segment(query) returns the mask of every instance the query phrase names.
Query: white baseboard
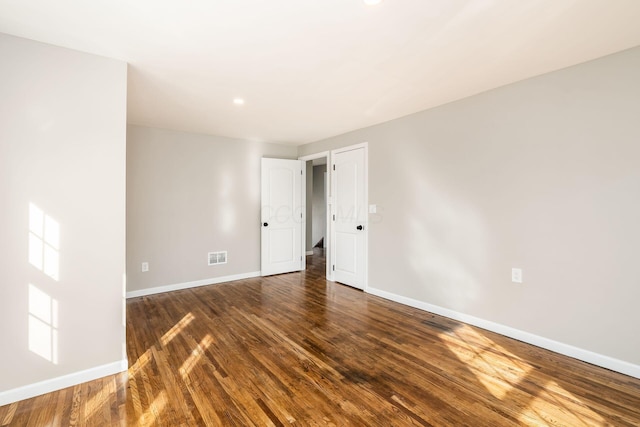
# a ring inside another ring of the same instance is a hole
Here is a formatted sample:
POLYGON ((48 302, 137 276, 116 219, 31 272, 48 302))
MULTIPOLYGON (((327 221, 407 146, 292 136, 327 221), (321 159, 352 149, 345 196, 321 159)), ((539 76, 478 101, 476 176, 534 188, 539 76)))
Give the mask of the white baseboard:
POLYGON ((126 293, 126 298, 131 298, 155 294, 191 288, 240 280, 249 278, 260 277, 260 271, 252 272, 220 277, 182 283, 162 286, 132 291, 126 293))
POLYGON ((5 391, 0 392, 0 406, 8 405, 15 402, 77 385, 78 384, 126 371, 128 367, 127 359, 119 361, 62 376, 5 391))
POLYGON ((378 289, 369 287, 366 291, 374 295, 396 302, 456 320, 466 323, 527 343, 561 354, 598 366, 640 379, 640 366, 624 361, 576 347, 490 321, 431 304, 378 289))
POLYGON ((313 255, 313 250, 309 250, 311 251, 306 251, 306 255, 313 255))

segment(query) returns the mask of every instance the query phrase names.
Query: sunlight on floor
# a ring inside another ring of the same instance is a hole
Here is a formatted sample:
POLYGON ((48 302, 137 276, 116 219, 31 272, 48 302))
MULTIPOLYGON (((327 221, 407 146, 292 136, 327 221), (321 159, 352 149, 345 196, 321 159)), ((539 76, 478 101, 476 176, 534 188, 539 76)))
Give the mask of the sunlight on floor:
POLYGON ((151 359, 152 355, 151 354, 151 350, 147 349, 136 361, 133 365, 129 367, 128 371, 129 377, 133 377, 139 373, 143 369, 144 369, 151 359))
POLYGON ((214 341, 211 335, 207 334, 192 352, 188 358, 182 365, 179 370, 180 374, 182 375, 183 379, 189 374, 197 362, 199 361, 206 351, 214 341))
POLYGON ((564 389, 555 382, 551 381, 546 384, 544 389, 531 401, 527 407, 523 409, 519 417, 520 421, 526 424, 545 425, 557 425, 557 420, 561 419, 564 425, 569 425, 574 427, 581 426, 608 425, 601 416, 590 409, 575 396, 564 389))
POLYGON ((143 414, 139 417, 137 425, 143 427, 156 425, 156 420, 161 419, 161 415, 167 403, 166 393, 163 389, 158 395, 143 414))
POLYGON ((113 400, 115 402, 116 390, 115 380, 110 380, 107 384, 102 386, 96 395, 91 398, 84 406, 84 420, 91 420, 99 411, 103 411, 110 406, 109 402, 113 400))
POLYGON ((441 334, 440 337, 454 354, 469 368, 490 393, 497 398, 503 399, 507 393, 525 377, 532 367, 519 358, 476 331, 467 325, 461 325, 455 332, 456 337, 452 338, 446 334, 441 334))
MULTIPOLYGON (((128 369, 128 379, 130 398, 132 399, 135 412, 139 415, 137 426, 152 426, 156 424, 156 420, 161 417, 165 407, 168 403, 167 396, 165 391, 161 391, 147 407, 143 409, 144 401, 149 402, 153 396, 149 395, 149 391, 145 383, 147 379, 147 373, 145 370, 154 358, 165 351, 160 349, 157 344, 161 344, 164 348, 176 337, 181 334, 184 330, 196 317, 190 311, 181 320, 176 323, 160 338, 159 343, 155 344, 146 350, 128 369), (136 377, 142 380, 142 386, 136 381, 136 377)), ((202 356, 206 350, 214 341, 213 337, 207 334, 191 353, 181 366, 179 371, 183 378, 187 376, 202 356)))
POLYGON ((195 316, 190 312, 186 315, 167 332, 162 336, 161 341, 162 346, 165 346, 182 331, 185 327, 189 325, 189 323, 195 319, 195 316))
MULTIPOLYGON (((477 379, 493 396, 502 401, 510 400, 516 402, 514 394, 518 394, 519 385, 525 383, 533 367, 519 357, 508 351, 470 326, 462 324, 454 333, 455 339, 444 332, 440 337, 454 355, 475 375, 477 379)), ((604 419, 585 405, 576 397, 553 381, 548 381, 535 398, 527 402, 527 406, 520 408, 518 417, 521 422, 527 425, 555 425, 559 419, 564 423, 568 421, 570 426, 597 425, 604 425, 604 419)), ((518 407, 523 402, 518 399, 518 407)))

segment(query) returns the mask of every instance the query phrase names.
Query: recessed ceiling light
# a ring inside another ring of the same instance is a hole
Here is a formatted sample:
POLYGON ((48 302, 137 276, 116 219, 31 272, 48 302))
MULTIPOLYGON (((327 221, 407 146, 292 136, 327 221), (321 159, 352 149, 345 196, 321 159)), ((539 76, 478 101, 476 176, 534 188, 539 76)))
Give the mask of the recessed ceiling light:
POLYGON ((245 102, 244 99, 240 98, 234 98, 233 101, 234 104, 237 105, 244 105, 245 102))
POLYGON ((369 6, 373 6, 378 4, 381 3, 382 0, 363 0, 364 3, 369 6))

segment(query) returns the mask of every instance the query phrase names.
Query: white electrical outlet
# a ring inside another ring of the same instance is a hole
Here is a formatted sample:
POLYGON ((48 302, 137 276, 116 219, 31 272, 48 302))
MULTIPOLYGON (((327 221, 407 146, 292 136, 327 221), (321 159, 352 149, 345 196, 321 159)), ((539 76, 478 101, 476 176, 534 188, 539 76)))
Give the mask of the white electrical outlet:
POLYGON ((141 271, 144 272, 148 272, 149 270, 149 263, 147 262, 142 262, 141 267, 141 271))
POLYGON ((512 268, 512 272, 511 276, 512 282, 517 283, 522 283, 522 269, 516 268, 512 268))

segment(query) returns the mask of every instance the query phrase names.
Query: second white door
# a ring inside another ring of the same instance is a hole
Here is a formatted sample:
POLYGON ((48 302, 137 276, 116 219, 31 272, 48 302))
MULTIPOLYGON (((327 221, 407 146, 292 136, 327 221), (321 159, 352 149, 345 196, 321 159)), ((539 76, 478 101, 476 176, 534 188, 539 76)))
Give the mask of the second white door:
POLYGON ((345 151, 338 151, 333 154, 333 169, 332 173, 334 206, 333 211, 333 237, 332 241, 333 275, 335 281, 361 289, 365 288, 367 210, 366 209, 366 149, 362 147, 345 151))

